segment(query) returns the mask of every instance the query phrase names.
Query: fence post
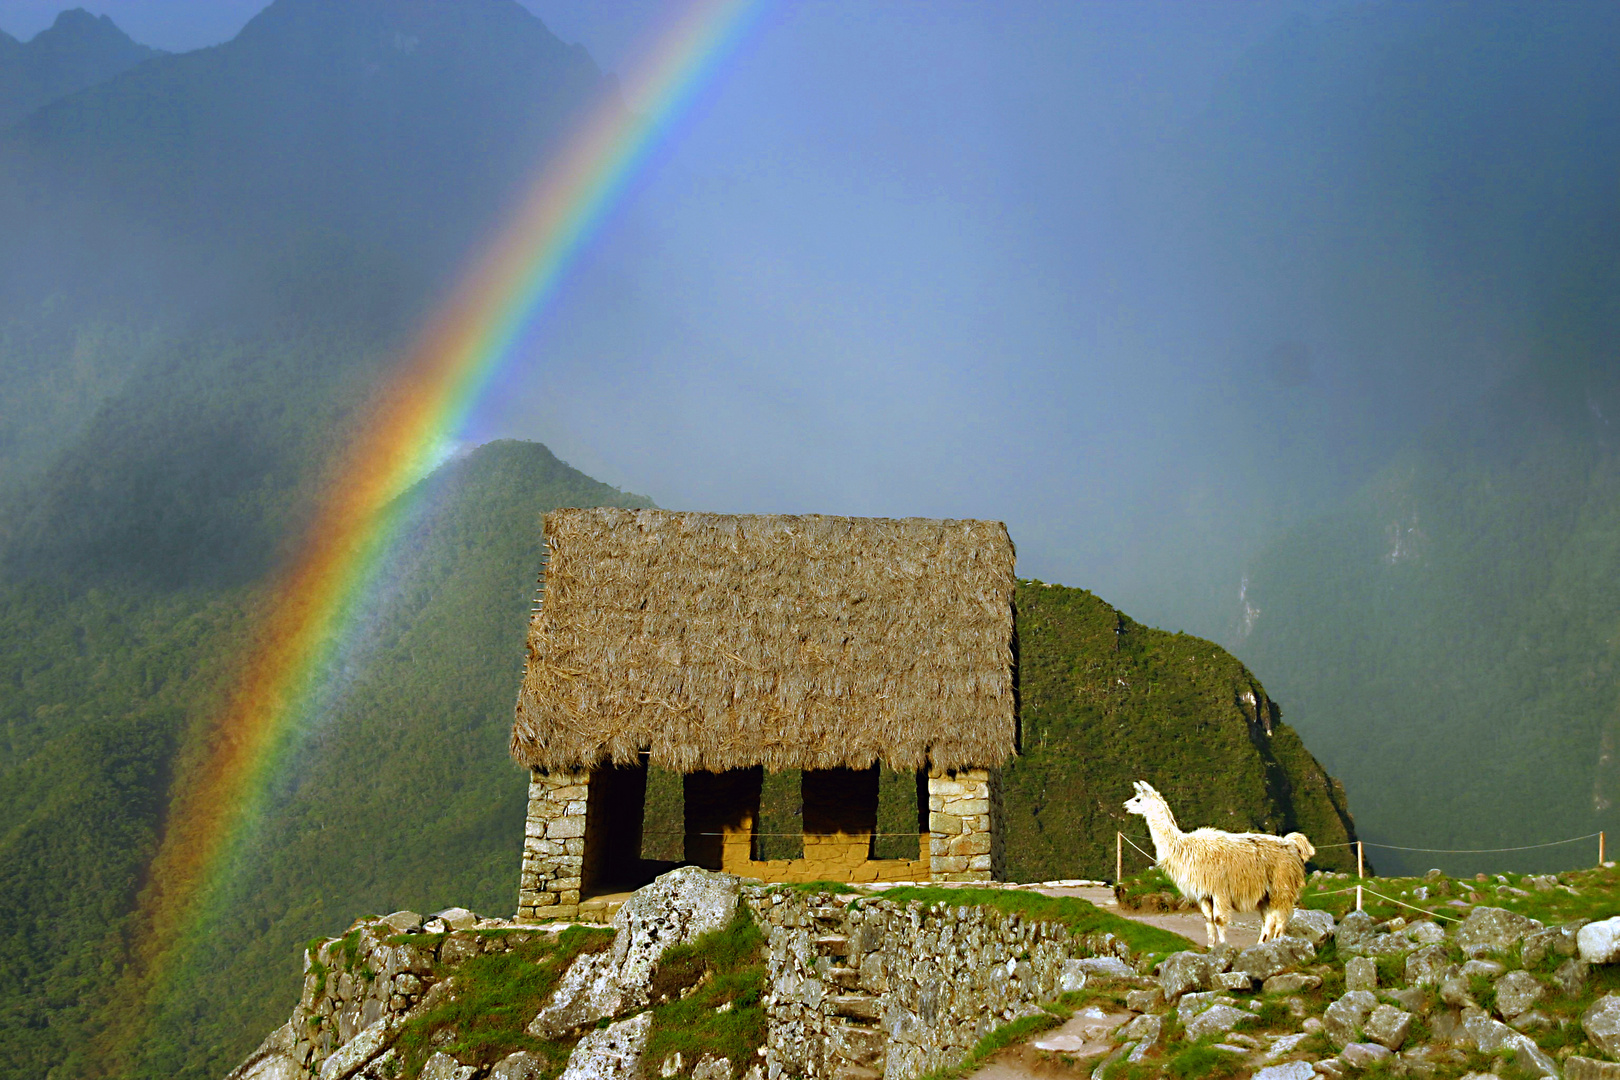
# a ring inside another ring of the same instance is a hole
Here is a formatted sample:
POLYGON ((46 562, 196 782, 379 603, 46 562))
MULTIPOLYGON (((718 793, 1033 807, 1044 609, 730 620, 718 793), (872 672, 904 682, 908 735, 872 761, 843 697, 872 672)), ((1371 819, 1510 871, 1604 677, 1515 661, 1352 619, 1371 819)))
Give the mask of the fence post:
POLYGON ((1356 890, 1356 911, 1364 911, 1361 880, 1364 875, 1364 857, 1363 842, 1358 839, 1357 844, 1357 876, 1358 882, 1356 890))
POLYGON ((1116 830, 1116 873, 1115 884, 1117 885, 1122 882, 1123 878, 1122 869, 1122 832, 1116 830))
POLYGON ((1601 867, 1605 861, 1605 835, 1603 831, 1599 832, 1599 866, 1601 867))

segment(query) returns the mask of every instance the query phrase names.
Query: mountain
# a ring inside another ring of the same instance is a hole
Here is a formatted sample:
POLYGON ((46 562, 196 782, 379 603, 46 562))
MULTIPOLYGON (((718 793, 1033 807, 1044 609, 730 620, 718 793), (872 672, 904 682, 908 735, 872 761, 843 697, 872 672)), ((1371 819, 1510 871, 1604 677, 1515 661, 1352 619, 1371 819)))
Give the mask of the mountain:
POLYGON ((8 128, 43 105, 103 82, 146 60, 165 54, 161 51, 134 42, 105 15, 93 16, 80 7, 60 12, 53 25, 24 44, 0 31, 0 129, 8 128))
MULTIPOLYGON (((1253 674, 1224 649, 1204 639, 1143 626, 1085 590, 1024 580, 1015 592, 1020 708, 1020 755, 1003 770, 1009 874, 1017 880, 1050 880, 1075 876, 1113 880, 1116 831, 1123 831, 1151 850, 1139 822, 1120 808, 1135 780, 1147 780, 1161 790, 1186 828, 1209 825, 1234 831, 1305 832, 1320 850, 1312 864, 1338 870, 1354 865, 1348 844, 1356 839, 1345 790, 1314 758, 1253 674)), ((1132 853, 1126 872, 1142 869, 1144 860, 1132 853)))
MULTIPOLYGON (((1300 528, 1269 549, 1250 569, 1250 596, 1257 613, 1244 655, 1296 704, 1302 735, 1357 794, 1358 821, 1368 842, 1438 849, 1510 848, 1580 837, 1620 827, 1620 774, 1614 762, 1620 736, 1620 438, 1620 374, 1606 357, 1590 366, 1548 367, 1527 373, 1435 429, 1335 512, 1300 528)), ((1462 873, 1487 868, 1557 869, 1585 865, 1597 855, 1595 839, 1574 844, 1485 856, 1391 852, 1380 864, 1419 871, 1431 865, 1462 873)))

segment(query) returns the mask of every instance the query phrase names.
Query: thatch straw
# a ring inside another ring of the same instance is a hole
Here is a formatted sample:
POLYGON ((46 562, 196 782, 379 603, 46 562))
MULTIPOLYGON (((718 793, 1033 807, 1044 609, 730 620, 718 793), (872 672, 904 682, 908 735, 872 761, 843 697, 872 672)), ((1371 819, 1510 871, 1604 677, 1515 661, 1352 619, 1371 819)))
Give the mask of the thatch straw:
POLYGON ((685 772, 763 765, 767 770, 867 767, 879 760, 893 769, 994 767, 1014 752, 1015 728, 1011 646, 1014 547, 1001 522, 707 514, 601 508, 556 510, 543 520, 549 554, 543 603, 531 620, 526 670, 517 704, 511 748, 521 765, 550 768, 632 763, 645 750, 653 765, 685 772))

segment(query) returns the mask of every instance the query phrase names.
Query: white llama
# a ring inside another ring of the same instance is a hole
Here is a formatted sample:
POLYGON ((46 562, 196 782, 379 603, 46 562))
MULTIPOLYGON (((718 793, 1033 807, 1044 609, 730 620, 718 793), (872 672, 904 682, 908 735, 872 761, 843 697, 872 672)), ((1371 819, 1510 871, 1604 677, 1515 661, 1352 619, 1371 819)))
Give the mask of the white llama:
POLYGON ((1136 794, 1123 805, 1128 812, 1143 816, 1149 828, 1159 865, 1185 897, 1198 904, 1205 917, 1209 947, 1225 943, 1225 928, 1233 911, 1259 911, 1262 919, 1261 943, 1281 936, 1289 921, 1305 881, 1304 861, 1316 852, 1304 834, 1295 832, 1283 836, 1255 833, 1231 833, 1207 827, 1183 833, 1161 794, 1144 781, 1134 783, 1136 794))

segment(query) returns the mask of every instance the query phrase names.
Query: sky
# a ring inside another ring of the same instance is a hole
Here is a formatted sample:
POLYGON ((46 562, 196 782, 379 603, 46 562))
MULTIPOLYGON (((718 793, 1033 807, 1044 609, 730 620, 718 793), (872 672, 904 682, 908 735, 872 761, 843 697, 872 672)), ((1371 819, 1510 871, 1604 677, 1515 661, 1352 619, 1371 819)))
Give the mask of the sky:
MULTIPOLYGON (((1472 218, 1436 224, 1434 193, 1397 179, 1384 212, 1369 220, 1355 200, 1391 178, 1345 176, 1396 143, 1377 141, 1413 119, 1476 138, 1471 102, 1402 88, 1400 73, 1432 66, 1387 44, 1428 40, 1398 26, 1416 7, 1351 0, 1309 3, 884 3, 773 3, 650 162, 475 417, 468 439, 537 438, 582 471, 675 509, 1001 518, 1020 546, 1020 574, 1090 588, 1144 621, 1230 641, 1241 612, 1244 564, 1271 539, 1373 477, 1406 440, 1506 377, 1526 351, 1515 292, 1479 272, 1511 242, 1472 218), (1312 141, 1319 116, 1346 140, 1371 139, 1371 155, 1312 141)), ((523 0, 562 40, 581 43, 607 72, 625 72, 671 9, 669 0, 581 3, 523 0)), ((111 0, 88 4, 144 43, 178 51, 225 41, 261 6, 261 0, 111 0)), ((0 28, 25 39, 51 22, 61 0, 4 0, 0 28)), ((1456 9, 1423 7, 1464 53, 1472 22, 1490 29, 1496 8, 1456 9)), ((1461 59, 1459 81, 1491 94, 1461 59)), ((1530 167, 1500 183, 1538 183, 1530 167)), ((1425 153, 1406 148, 1395 175, 1425 153)))

